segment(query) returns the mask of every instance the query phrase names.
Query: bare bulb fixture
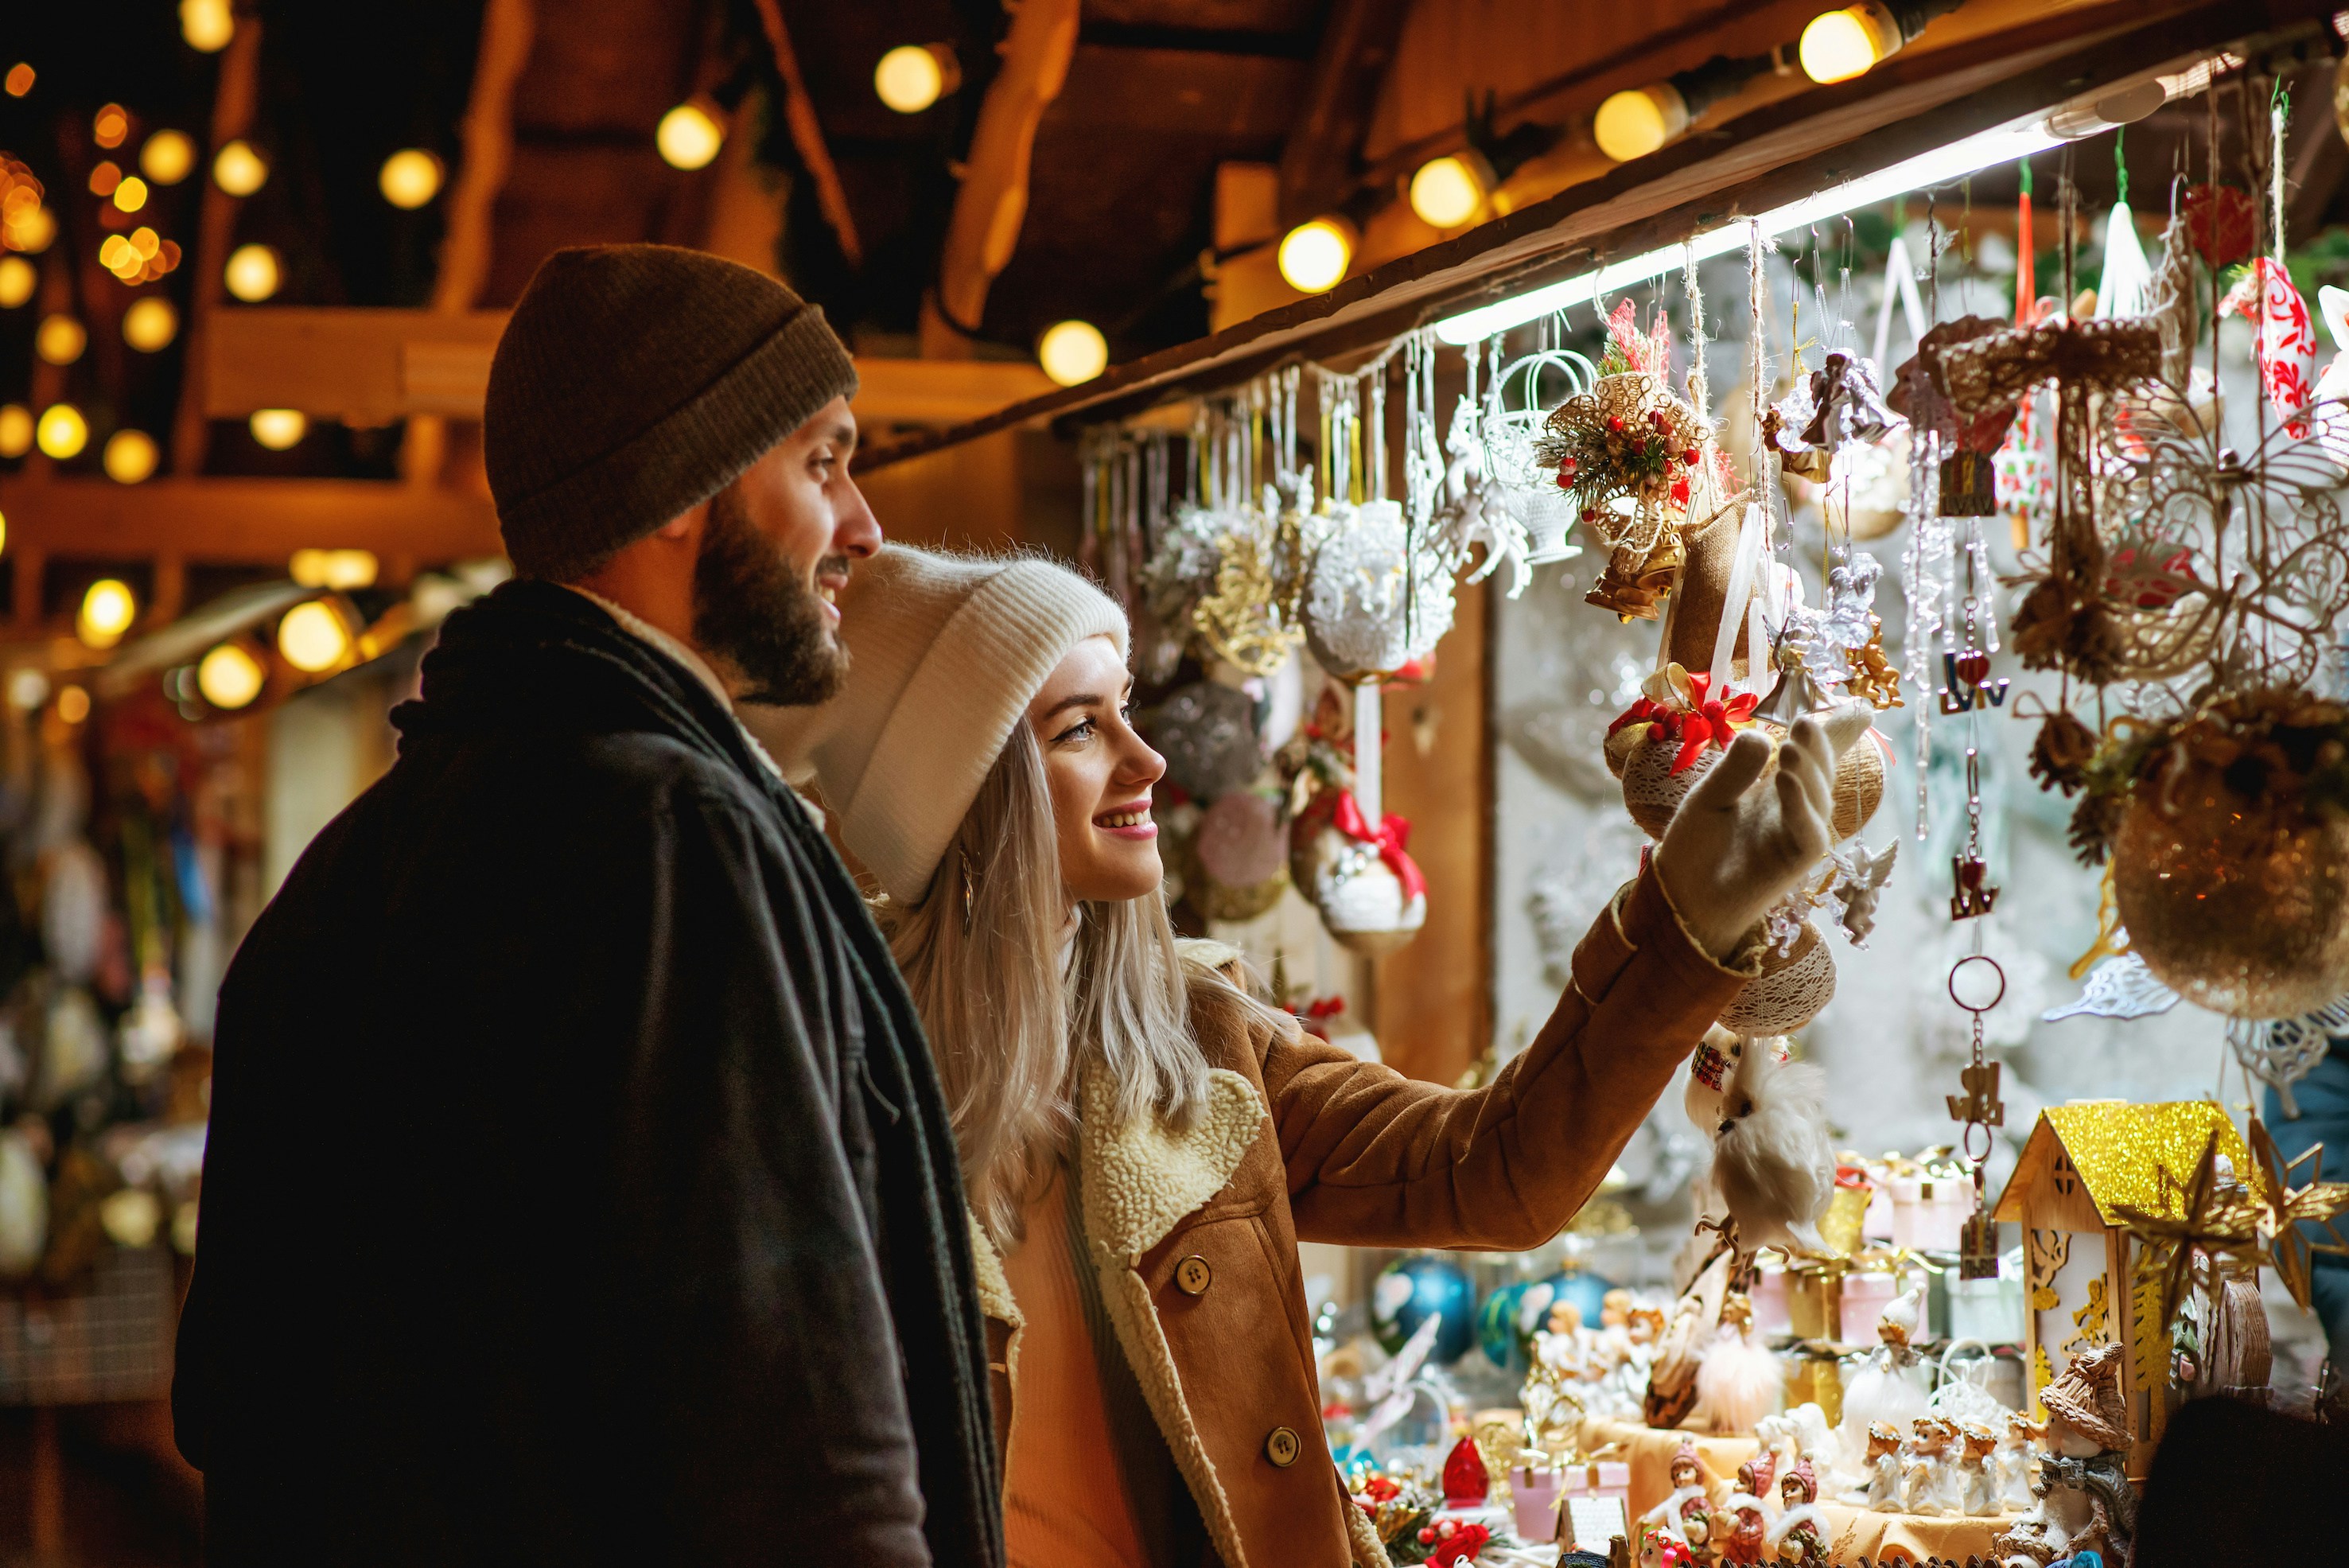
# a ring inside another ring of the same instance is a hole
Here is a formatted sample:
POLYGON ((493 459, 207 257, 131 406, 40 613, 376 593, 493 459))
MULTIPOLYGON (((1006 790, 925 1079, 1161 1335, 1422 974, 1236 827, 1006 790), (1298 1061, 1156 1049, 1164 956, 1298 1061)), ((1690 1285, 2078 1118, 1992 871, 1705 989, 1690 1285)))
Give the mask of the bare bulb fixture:
POLYGON ((1351 222, 1340 216, 1324 216, 1309 221, 1291 229, 1281 241, 1277 254, 1277 265, 1284 281, 1302 294, 1325 293, 1345 278, 1360 237, 1351 222))
POLYGON ((346 658, 353 639, 341 614, 328 600, 312 600, 292 607, 280 620, 277 638, 278 649, 288 663, 305 673, 317 674, 331 670, 346 658))
POLYGON ((249 418, 248 424, 251 434, 258 444, 270 451, 285 451, 299 443, 307 432, 307 418, 299 410, 288 409, 266 409, 255 410, 249 418))
POLYGON ((216 709, 233 711, 247 707, 261 694, 266 677, 259 660, 243 644, 232 642, 217 645, 206 653, 197 667, 197 688, 206 701, 216 709))
POLYGON ((118 431, 109 439, 102 452, 101 463, 109 477, 122 484, 139 484, 155 473, 160 461, 160 452, 156 441, 145 432, 133 429, 127 429, 118 431))
POLYGON ((109 649, 119 643, 136 620, 137 607, 135 597, 128 586, 117 578, 101 578, 88 587, 77 617, 77 635, 86 646, 98 649, 109 649))
POLYGON ((241 198, 254 194, 266 182, 269 171, 267 163, 250 144, 242 140, 234 140, 222 147, 213 162, 212 171, 215 182, 227 194, 241 198))
POLYGON ((180 0, 179 16, 183 40, 191 47, 202 53, 215 53, 226 47, 234 36, 235 23, 229 0, 180 0))
POLYGON ((160 296, 150 295, 139 298, 126 310, 122 321, 122 331, 125 341, 131 348, 141 352, 154 353, 169 346, 175 339, 178 325, 176 311, 170 300, 160 296))
POLYGON ((709 112, 697 102, 678 104, 665 114, 657 128, 656 145, 662 159, 675 168, 688 171, 702 169, 713 161, 723 144, 724 131, 709 112))
POLYGON ((1804 71, 1815 83, 1830 84, 1857 78, 1899 50, 1906 41, 1902 26, 1889 8, 1874 0, 1862 0, 1857 4, 1819 15, 1806 26, 1798 45, 1798 57, 1804 71))
POLYGON ((429 203, 440 190, 445 171, 440 160, 427 151, 410 148, 396 151, 386 160, 379 172, 378 186, 386 200, 398 208, 413 211, 429 203))
POLYGON ((1422 165, 1411 180, 1407 197, 1414 214, 1437 230, 1456 228, 1472 222, 1484 208, 1494 183, 1491 167, 1480 154, 1470 151, 1435 158, 1422 165))
POLYGON ((1099 377, 1108 365, 1108 350, 1105 338, 1097 327, 1084 320, 1071 319, 1054 324, 1042 334, 1039 345, 1039 361, 1045 373, 1060 386, 1073 386, 1099 377))
POLYGON ((959 64, 951 49, 944 45, 904 45, 888 50, 876 65, 874 79, 875 93, 886 107, 901 114, 917 114, 930 108, 942 97, 957 89, 960 82, 959 64))
POLYGON ((248 243, 233 252, 224 269, 223 279, 229 293, 244 303, 260 303, 274 296, 281 284, 281 269, 277 254, 268 245, 248 243))
POLYGON ((191 138, 178 130, 163 129, 151 134, 141 147, 139 160, 141 171, 154 184, 164 186, 175 185, 186 178, 194 167, 196 151, 191 138))
POLYGON ((36 440, 40 451, 53 460, 65 461, 77 457, 85 448, 88 434, 87 421, 78 409, 70 403, 58 402, 43 410, 36 424, 36 440))
POLYGON ((36 330, 35 342, 36 351, 41 359, 54 366, 69 366, 80 358, 87 346, 87 330, 76 317, 59 313, 44 317, 36 330))

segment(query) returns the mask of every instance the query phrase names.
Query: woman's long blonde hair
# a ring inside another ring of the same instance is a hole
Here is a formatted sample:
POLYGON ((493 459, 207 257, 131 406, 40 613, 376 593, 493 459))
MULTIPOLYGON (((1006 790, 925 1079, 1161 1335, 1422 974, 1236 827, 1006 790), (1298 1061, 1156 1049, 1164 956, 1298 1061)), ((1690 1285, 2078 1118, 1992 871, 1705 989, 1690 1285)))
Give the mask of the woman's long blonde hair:
POLYGON ((1019 1238, 1023 1206, 1074 1132, 1076 1071, 1090 1060, 1105 1070, 1121 1122, 1150 1116, 1180 1131, 1194 1125, 1207 1095, 1207 1065, 1193 1032, 1186 975, 1162 894, 1080 905, 1066 975, 1061 961, 1068 911, 1041 752, 1025 721, 1016 724, 918 905, 883 907, 882 920, 928 1036, 953 1119, 969 1200, 999 1244, 1019 1238))

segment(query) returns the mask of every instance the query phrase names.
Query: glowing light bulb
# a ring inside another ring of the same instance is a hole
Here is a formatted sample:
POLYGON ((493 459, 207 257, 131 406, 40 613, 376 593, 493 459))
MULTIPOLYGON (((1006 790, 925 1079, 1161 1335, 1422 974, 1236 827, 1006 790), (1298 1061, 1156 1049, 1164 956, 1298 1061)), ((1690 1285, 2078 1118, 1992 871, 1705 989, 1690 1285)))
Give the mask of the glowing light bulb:
POLYGON ((1668 85, 1657 85, 1618 92, 1602 102, 1594 118, 1593 134, 1601 153, 1619 163, 1654 152, 1685 130, 1689 119, 1684 101, 1677 90, 1668 85))
POLYGON ((431 201, 441 187, 445 172, 440 159, 420 149, 406 149, 390 154, 380 169, 378 183, 383 196, 396 207, 413 211, 431 201))
POLYGON ((119 579, 101 578, 88 588, 77 618, 77 635, 88 647, 101 649, 112 647, 129 630, 137 617, 137 604, 129 587, 119 579))
POLYGON ((23 306, 32 297, 37 280, 36 269, 19 255, 0 256, 0 308, 15 308, 23 306))
POLYGON ((179 12, 181 33, 186 44, 201 52, 214 53, 225 47, 234 36, 235 22, 229 0, 180 0, 179 12))
POLYGON ((351 636, 339 613, 325 600, 312 600, 291 608, 280 621, 277 640, 279 651, 293 667, 313 675, 329 670, 344 659, 350 647, 351 636))
POLYGON ((266 300, 275 294, 281 282, 280 266, 276 253, 266 244, 248 244, 237 248, 229 258, 223 273, 226 288, 236 298, 249 304, 266 300))
POLYGON ((261 189, 268 178, 268 165, 259 153, 243 140, 234 140, 222 146, 213 161, 212 177, 222 190, 232 196, 246 198, 261 189))
POLYGON ((1415 172, 1409 186, 1409 202, 1413 212, 1424 222, 1439 229, 1455 228, 1470 222, 1483 207, 1488 190, 1480 168, 1483 159, 1471 156, 1448 155, 1429 161, 1415 172))
POLYGON ((1356 237, 1352 223, 1340 217, 1321 217, 1292 228, 1281 241, 1277 254, 1278 268, 1285 281, 1300 293, 1316 294, 1328 291, 1342 280, 1351 262, 1356 237))
POLYGON ((941 59, 941 47, 907 45, 889 49, 876 65, 874 80, 875 92, 885 105, 898 113, 911 115, 929 109, 950 87, 947 59, 941 59))
POLYGON ((91 701, 87 689, 79 685, 67 685, 59 691, 57 700, 56 710, 60 719, 69 725, 78 725, 87 720, 91 709, 91 701))
POLYGON ((5 223, 6 243, 16 250, 29 254, 45 252, 56 237, 57 223, 54 213, 45 206, 32 205, 7 216, 5 223))
POLYGON ((125 484, 138 484, 151 476, 159 465, 160 454, 157 443, 145 432, 133 429, 126 429, 117 432, 107 441, 102 453, 102 465, 109 478, 125 484))
POLYGON ((35 421, 29 410, 24 404, 10 403, 0 406, 0 458, 19 458, 31 449, 35 435, 35 421))
POLYGON ((1040 337, 1038 353, 1040 364, 1049 377, 1061 386, 1073 386, 1098 377, 1108 366, 1108 348, 1102 333, 1089 322, 1071 318, 1051 326, 1040 337))
POLYGON ((41 452, 54 460, 64 461, 78 456, 85 447, 88 437, 87 421, 77 407, 61 401, 42 411, 36 425, 36 439, 41 452))
POLYGON ((196 153, 194 144, 189 136, 176 130, 166 129, 156 131, 146 140, 140 152, 140 167, 147 178, 157 185, 167 186, 177 184, 193 170, 196 153))
POLYGON ((265 409, 254 411, 249 420, 249 429, 255 441, 266 449, 274 451, 287 450, 299 442, 306 433, 307 419, 301 411, 288 409, 265 409))
POLYGON ((144 180, 134 175, 123 179, 115 189, 112 198, 114 205, 120 211, 127 213, 136 212, 144 206, 149 195, 149 189, 144 180))
POLYGON ((70 366, 79 359, 87 346, 87 329, 72 316, 55 314, 42 319, 36 334, 36 351, 44 361, 56 366, 70 366))
POLYGON ((1799 41, 1798 55, 1803 70, 1815 83, 1826 84, 1855 78, 1899 49, 1905 41, 1899 23, 1876 0, 1864 0, 1859 4, 1818 15, 1806 26, 1799 41))
POLYGON ((36 78, 35 68, 26 62, 18 62, 10 67, 5 78, 5 89, 10 97, 22 98, 29 94, 36 78))
POLYGON ((656 131, 656 146, 663 160, 679 170, 693 171, 706 167, 717 155, 724 140, 724 131, 708 111, 696 103, 678 104, 663 116, 656 131))
POLYGON ((154 295, 135 300, 125 313, 122 323, 123 337, 129 346, 141 352, 155 353, 169 346, 176 337, 178 323, 175 308, 168 299, 154 295))
POLYGON ((129 119, 119 105, 109 103, 98 110, 93 120, 93 139, 99 147, 110 150, 119 146, 129 132, 129 119))
POLYGON ((217 645, 205 654, 197 668, 197 688, 206 701, 218 710, 233 711, 245 708, 259 696, 266 678, 260 663, 243 645, 233 642, 217 645))
POLYGON ((335 549, 309 548, 295 551, 289 561, 289 576, 301 587, 345 591, 361 589, 373 586, 378 572, 378 561, 372 552, 362 549, 335 549))

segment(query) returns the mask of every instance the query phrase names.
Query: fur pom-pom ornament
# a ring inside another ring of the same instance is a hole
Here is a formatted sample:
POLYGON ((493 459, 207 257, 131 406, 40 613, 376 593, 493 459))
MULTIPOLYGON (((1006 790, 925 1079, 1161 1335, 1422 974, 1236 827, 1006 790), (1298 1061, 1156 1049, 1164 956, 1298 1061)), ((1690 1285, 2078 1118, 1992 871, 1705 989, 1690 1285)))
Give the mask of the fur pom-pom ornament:
POLYGON ((1719 1336, 1706 1348, 1697 1369, 1695 1416, 1718 1435, 1751 1435, 1758 1422, 1775 1413, 1780 1407, 1784 1378, 1777 1357, 1753 1332, 1751 1301, 1744 1293, 1732 1293, 1724 1299, 1719 1336))
POLYGON ((1832 1199, 1837 1161, 1826 1128, 1823 1070, 1808 1064, 1778 1064, 1770 1050, 1750 1049, 1743 1053, 1728 1080, 1715 1146, 1714 1179, 1734 1225, 1739 1248, 1748 1254, 1765 1246, 1824 1248, 1816 1224, 1832 1199))

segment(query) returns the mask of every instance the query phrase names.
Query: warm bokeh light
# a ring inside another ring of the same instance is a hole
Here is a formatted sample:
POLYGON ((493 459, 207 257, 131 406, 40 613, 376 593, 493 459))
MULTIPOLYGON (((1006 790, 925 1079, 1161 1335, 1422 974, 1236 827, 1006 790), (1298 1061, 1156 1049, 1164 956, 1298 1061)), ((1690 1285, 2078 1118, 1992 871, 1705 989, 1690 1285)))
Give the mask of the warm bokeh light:
POLYGON ((88 334, 83 325, 72 316, 54 313, 41 320, 36 335, 36 351, 44 361, 56 366, 71 365, 80 358, 87 347, 88 334))
POLYGON ((1804 28, 1797 50, 1803 70, 1814 82, 1827 84, 1857 78, 1899 48, 1902 41, 1899 25, 1878 5, 1865 3, 1818 15, 1804 28))
POLYGON ((1619 162, 1651 154, 1682 134, 1689 121, 1685 102, 1677 89, 1666 83, 1615 93, 1601 103, 1593 121, 1594 139, 1604 156, 1619 162))
POLYGON ((285 451, 297 444, 306 434, 308 424, 306 417, 300 411, 289 409, 265 409, 254 411, 249 420, 249 429, 256 442, 270 451, 285 451))
POLYGON ((656 144, 660 155, 668 164, 684 171, 700 170, 713 161, 723 143, 724 132, 714 118, 699 105, 690 102, 678 105, 664 115, 657 129, 656 144))
POLYGON ((77 635, 89 648, 103 649, 116 645, 131 628, 137 617, 137 603, 129 587, 119 579, 102 577, 87 589, 77 619, 77 635))
POLYGON ((1415 172, 1409 186, 1409 202, 1415 214, 1434 228, 1449 229, 1469 223, 1484 205, 1487 192, 1477 170, 1460 156, 1444 156, 1429 161, 1415 172))
POLYGON ((42 669, 33 665, 20 665, 8 674, 5 687, 6 702, 20 711, 35 711, 47 702, 52 690, 48 678, 42 669))
POLYGON ((880 59, 874 72, 874 82, 876 94, 886 107, 901 114, 916 114, 933 106, 947 88, 946 66, 934 48, 906 44, 888 50, 880 59))
POLYGON ((36 430, 36 441, 41 452, 52 459, 63 461, 78 456, 86 445, 88 432, 86 420, 78 409, 72 404, 61 402, 50 406, 41 413, 36 430))
POLYGON ((191 47, 205 53, 218 52, 231 42, 234 35, 235 24, 230 0, 180 0, 179 14, 182 37, 191 47))
POLYGON ((1277 256, 1278 271, 1290 286, 1307 295, 1326 292, 1344 278, 1352 258, 1355 238, 1352 225, 1342 218, 1324 217, 1312 220, 1291 229, 1280 243, 1277 256))
POLYGON ((149 191, 145 180, 134 175, 122 180, 112 193, 113 205, 124 213, 137 212, 143 207, 148 198, 149 191))
POLYGON ((9 213, 5 220, 6 243, 16 250, 29 254, 41 254, 53 243, 57 233, 57 221, 54 213, 45 206, 32 205, 9 213))
POLYGON ((149 296, 134 301, 125 313, 122 323, 123 337, 129 346, 142 352, 156 352, 169 346, 176 337, 178 320, 175 308, 169 300, 159 296, 149 296))
POLYGON ((111 196, 121 183, 123 176, 120 168, 111 160, 102 160, 93 166, 88 179, 88 187, 92 194, 104 198, 111 196))
POLYGON ((141 146, 139 166, 147 178, 157 185, 169 186, 178 184, 192 171, 196 155, 195 144, 188 135, 176 130, 163 129, 150 135, 141 146))
POLYGON ((351 548, 336 549, 308 548, 295 551, 289 562, 289 575, 301 587, 347 591, 367 588, 375 583, 379 569, 378 558, 368 550, 351 548))
POLYGON ((426 151, 408 148, 389 155, 379 171, 379 189, 386 199, 398 208, 416 210, 431 201, 440 189, 445 172, 440 160, 426 151))
POLYGON ((1095 326, 1083 320, 1071 319, 1054 324, 1042 334, 1039 345, 1039 361, 1047 375, 1061 386, 1073 386, 1096 378, 1108 367, 1108 349, 1104 337, 1095 326))
POLYGON ((88 719, 91 707, 91 700, 86 688, 79 685, 67 685, 57 694, 56 708, 58 716, 67 724, 78 725, 88 719))
POLYGON ((119 104, 109 103, 98 110, 93 120, 93 139, 99 147, 110 150, 119 147, 126 138, 129 128, 129 117, 119 104))
POLYGON ((154 440, 145 432, 133 429, 126 429, 117 432, 107 441, 102 453, 102 465, 109 477, 126 484, 140 483, 153 474, 160 462, 160 452, 154 440))
POLYGON ((213 179, 222 190, 233 196, 244 197, 254 193, 266 182, 269 171, 267 164, 249 144, 242 140, 234 140, 222 146, 212 163, 213 179))
POLYGON ((281 281, 279 259, 271 246, 249 243, 237 248, 229 258, 222 275, 230 295, 245 303, 260 303, 275 295, 281 281))
POLYGON ((239 642, 218 644, 205 654, 197 669, 197 688, 206 701, 218 710, 233 711, 247 707, 261 693, 265 679, 260 661, 239 642))
POLYGON ((37 273, 30 263, 16 255, 0 256, 0 308, 19 308, 31 298, 37 282, 37 273))
POLYGON ((35 422, 29 409, 19 403, 0 404, 0 458, 14 459, 24 455, 33 447, 35 422))
POLYGON ((5 89, 10 97, 23 98, 31 91, 36 78, 35 68, 29 63, 18 62, 9 68, 5 78, 5 89))
POLYGON ((334 607, 324 600, 314 600, 295 607, 279 621, 277 647, 289 664, 307 673, 318 673, 332 669, 346 657, 352 642, 349 630, 334 607))

